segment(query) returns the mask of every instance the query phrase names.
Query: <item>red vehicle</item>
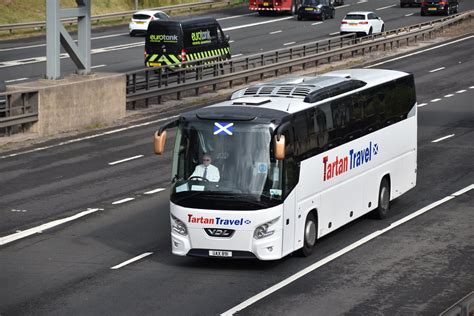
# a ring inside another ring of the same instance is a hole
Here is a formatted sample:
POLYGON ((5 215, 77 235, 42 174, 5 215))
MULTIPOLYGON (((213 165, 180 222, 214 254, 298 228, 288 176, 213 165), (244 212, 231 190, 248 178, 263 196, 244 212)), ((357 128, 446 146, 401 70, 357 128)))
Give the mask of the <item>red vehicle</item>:
POLYGON ((249 9, 254 11, 258 11, 260 15, 264 15, 271 12, 288 12, 292 14, 292 15, 296 14, 296 13, 301 1, 299 0, 249 0, 249 9))
MULTIPOLYGON (((286 12, 292 15, 296 14, 298 9, 301 5, 302 0, 249 0, 249 9, 253 11, 258 11, 259 15, 264 15, 273 12, 286 12)), ((344 0, 329 0, 335 6, 339 6, 344 4, 344 0)))

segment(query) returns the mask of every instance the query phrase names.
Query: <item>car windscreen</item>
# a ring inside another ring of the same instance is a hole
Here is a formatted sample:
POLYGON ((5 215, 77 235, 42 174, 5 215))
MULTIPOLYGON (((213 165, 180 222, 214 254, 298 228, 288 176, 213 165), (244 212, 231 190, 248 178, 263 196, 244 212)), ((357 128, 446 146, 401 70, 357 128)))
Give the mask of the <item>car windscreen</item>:
POLYGON ((303 3, 303 5, 308 6, 315 6, 321 4, 321 0, 304 0, 303 3))
POLYGON ((146 38, 145 48, 148 53, 163 53, 174 54, 180 51, 182 47, 182 35, 181 28, 179 23, 172 23, 164 21, 152 21, 149 26, 147 31, 146 38))
POLYGON ((134 14, 132 17, 133 19, 138 20, 146 20, 150 18, 150 15, 144 14, 134 14))
POLYGON ((218 30, 216 25, 207 25, 209 26, 188 27, 183 30, 184 36, 184 44, 185 48, 199 47, 211 45, 217 45, 218 41, 218 30))
POLYGON ((347 14, 344 19, 347 20, 365 20, 366 18, 367 17, 363 14, 347 14))

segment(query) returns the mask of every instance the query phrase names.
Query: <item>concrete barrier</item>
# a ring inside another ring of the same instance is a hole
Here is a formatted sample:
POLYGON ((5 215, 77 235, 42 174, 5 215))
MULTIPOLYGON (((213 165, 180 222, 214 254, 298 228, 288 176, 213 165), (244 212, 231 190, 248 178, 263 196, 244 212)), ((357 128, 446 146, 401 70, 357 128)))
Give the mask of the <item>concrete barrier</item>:
POLYGON ((110 73, 99 73, 85 76, 72 75, 60 80, 49 80, 43 79, 36 81, 6 86, 6 91, 31 90, 38 90, 38 121, 30 127, 29 132, 33 132, 41 136, 48 136, 64 132, 91 127, 108 125, 119 119, 123 118, 126 114, 126 100, 125 75, 110 73))

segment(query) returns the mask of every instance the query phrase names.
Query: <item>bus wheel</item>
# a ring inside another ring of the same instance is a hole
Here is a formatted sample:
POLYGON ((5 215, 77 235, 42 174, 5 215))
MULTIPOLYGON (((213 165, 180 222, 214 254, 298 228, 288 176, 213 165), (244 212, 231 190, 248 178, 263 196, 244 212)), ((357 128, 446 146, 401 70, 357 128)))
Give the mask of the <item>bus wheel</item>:
POLYGON ((383 177, 380 187, 378 201, 378 208, 375 210, 374 214, 376 218, 381 219, 385 218, 387 215, 389 211, 390 207, 390 185, 387 179, 383 177))
POLYGON ((317 236, 317 225, 316 220, 313 214, 314 213, 309 213, 306 219, 304 230, 304 244, 300 251, 300 254, 305 257, 311 255, 314 246, 316 242, 317 236))

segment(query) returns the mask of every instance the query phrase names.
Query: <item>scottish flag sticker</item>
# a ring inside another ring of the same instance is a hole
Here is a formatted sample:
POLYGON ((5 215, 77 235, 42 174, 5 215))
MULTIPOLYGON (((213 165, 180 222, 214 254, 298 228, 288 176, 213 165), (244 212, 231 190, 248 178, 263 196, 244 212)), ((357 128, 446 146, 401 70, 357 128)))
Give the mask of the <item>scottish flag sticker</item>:
POLYGON ((214 125, 214 135, 233 135, 234 123, 224 122, 215 122, 214 125))

